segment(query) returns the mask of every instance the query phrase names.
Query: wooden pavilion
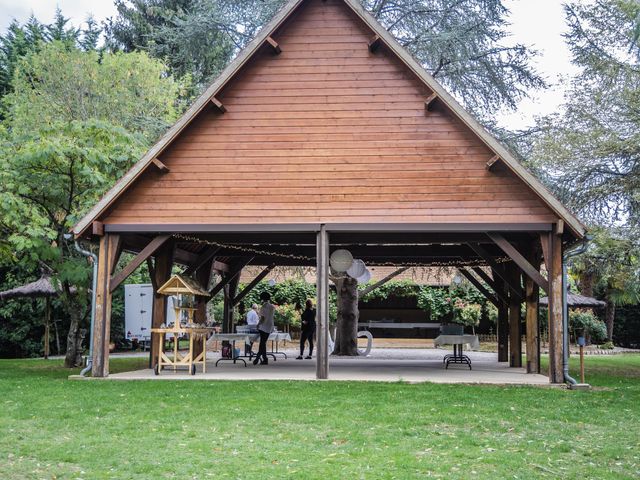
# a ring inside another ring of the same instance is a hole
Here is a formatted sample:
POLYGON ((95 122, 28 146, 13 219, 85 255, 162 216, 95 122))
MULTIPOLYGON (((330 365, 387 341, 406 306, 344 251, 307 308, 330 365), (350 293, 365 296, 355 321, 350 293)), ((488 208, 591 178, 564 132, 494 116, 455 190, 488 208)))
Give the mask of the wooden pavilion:
MULTIPOLYGON (((230 325, 231 310, 266 273, 261 274, 241 292, 237 292, 239 272, 247 265, 264 265, 267 272, 276 265, 313 265, 317 266, 318 308, 317 378, 328 378, 328 259, 331 249, 346 248, 370 265, 456 265, 499 309, 499 361, 521 366, 521 302, 526 302, 526 367, 533 374, 540 370, 537 317, 539 288, 549 296, 550 354, 549 381, 562 383, 562 251, 585 236, 585 227, 427 73, 356 0, 291 0, 205 91, 174 126, 135 164, 74 228, 75 235, 100 243, 93 359, 93 376, 108 376, 111 294, 142 262, 149 262, 154 288, 168 280, 174 263, 205 286, 214 270, 223 278, 209 293, 225 292, 225 327, 230 325), (133 252, 136 257, 120 271, 115 271, 121 251, 133 252), (543 260, 549 276, 539 273, 543 260)), ((164 323, 165 297, 154 296, 153 327, 164 323)), ((204 303, 196 316, 204 322, 204 303)))

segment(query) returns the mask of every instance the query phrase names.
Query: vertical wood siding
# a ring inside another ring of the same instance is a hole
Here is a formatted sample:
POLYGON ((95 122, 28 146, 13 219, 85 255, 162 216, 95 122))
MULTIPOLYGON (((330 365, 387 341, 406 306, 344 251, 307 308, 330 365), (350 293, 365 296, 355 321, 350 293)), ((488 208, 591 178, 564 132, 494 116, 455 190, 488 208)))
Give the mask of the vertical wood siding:
POLYGON ((197 117, 159 158, 171 171, 163 174, 152 167, 119 199, 104 218, 104 223, 192 223, 215 224, 252 223, 363 222, 474 223, 553 222, 556 216, 521 181, 498 165, 488 172, 484 165, 494 155, 481 141, 436 102, 434 110, 425 112, 424 101, 432 93, 383 47, 372 53, 367 49, 372 34, 343 5, 334 0, 310 0, 273 36, 283 50, 278 56, 266 45, 217 97, 227 109, 223 114, 212 106, 197 117))

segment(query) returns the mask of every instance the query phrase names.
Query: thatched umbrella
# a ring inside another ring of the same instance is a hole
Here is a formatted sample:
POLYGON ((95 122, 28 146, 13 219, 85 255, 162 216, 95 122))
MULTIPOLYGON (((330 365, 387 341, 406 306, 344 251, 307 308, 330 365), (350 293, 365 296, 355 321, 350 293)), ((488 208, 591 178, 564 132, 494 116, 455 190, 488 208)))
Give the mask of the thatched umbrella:
MULTIPOLYGON (((49 355, 49 336, 51 309, 50 301, 52 297, 57 296, 61 293, 60 290, 56 289, 50 276, 44 275, 38 280, 0 293, 0 300, 6 300, 25 297, 30 298, 44 297, 46 299, 45 308, 45 316, 44 323, 45 327, 44 342, 44 358, 47 359, 49 355)), ((74 287, 71 291, 75 291, 74 287)))
MULTIPOLYGON (((601 308, 606 306, 606 302, 590 297, 577 294, 567 293, 567 306, 575 308, 601 308)), ((541 297, 539 303, 542 305, 548 305, 548 297, 541 297)))

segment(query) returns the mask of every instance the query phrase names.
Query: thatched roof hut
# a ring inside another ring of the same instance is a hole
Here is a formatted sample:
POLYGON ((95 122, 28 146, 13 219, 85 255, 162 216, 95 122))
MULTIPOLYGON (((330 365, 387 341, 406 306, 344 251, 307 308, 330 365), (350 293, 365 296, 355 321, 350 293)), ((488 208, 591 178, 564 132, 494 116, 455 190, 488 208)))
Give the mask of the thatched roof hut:
MULTIPOLYGON (((567 304, 569 307, 580 308, 601 308, 606 306, 606 302, 590 297, 577 294, 567 293, 567 304)), ((540 300, 540 305, 548 305, 548 298, 543 296, 540 300)))

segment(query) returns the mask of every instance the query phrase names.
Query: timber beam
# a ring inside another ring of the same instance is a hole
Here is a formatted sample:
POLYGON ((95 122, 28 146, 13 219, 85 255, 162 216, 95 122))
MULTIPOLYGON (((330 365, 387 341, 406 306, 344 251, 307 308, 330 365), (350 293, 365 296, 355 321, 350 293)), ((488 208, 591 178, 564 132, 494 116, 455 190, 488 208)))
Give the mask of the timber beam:
POLYGON ((530 262, 509 242, 501 235, 498 233, 489 232, 487 234, 495 244, 499 246, 514 262, 518 267, 542 289, 548 294, 549 290, 549 286, 548 282, 530 262))
POLYGON ((152 255, 165 243, 172 237, 169 235, 159 235, 150 241, 140 253, 134 257, 134 259, 119 272, 111 277, 109 285, 109 292, 112 292, 148 258, 152 255))
POLYGON ((266 38, 266 42, 271 48, 273 52, 273 53, 277 55, 281 53, 281 48, 277 42, 271 37, 270 36, 266 38))
POLYGON ((214 97, 213 96, 210 100, 211 104, 221 113, 225 113, 227 111, 225 106, 217 99, 214 97))
POLYGON ((258 274, 240 293, 233 298, 231 302, 233 306, 237 305, 252 289, 273 270, 276 266, 275 264, 271 264, 258 274))
POLYGON ((457 269, 463 276, 467 278, 472 285, 479 291, 497 308, 499 307, 499 303, 495 296, 491 294, 479 280, 475 277, 471 271, 466 268, 457 269))
POLYGON ((520 299, 524 298, 524 292, 521 286, 513 282, 511 276, 507 274, 506 270, 502 265, 498 264, 494 258, 482 247, 480 245, 472 244, 468 244, 477 254, 487 262, 488 266, 492 268, 492 271, 498 275, 505 283, 511 292, 520 299))
POLYGON ((498 286, 494 279, 493 279, 480 267, 473 267, 472 269, 491 289, 495 292, 495 296, 500 300, 506 302, 508 301, 508 296, 503 295, 502 289, 498 286))
POLYGON ((159 169, 161 173, 168 173, 170 170, 165 164, 158 159, 156 158, 155 157, 152 161, 153 164, 159 169))
POLYGON ((92 224, 92 234, 98 236, 103 236, 105 232, 104 231, 104 225, 103 223, 98 221, 94 221, 92 224))
POLYGON ((196 261, 190 265, 184 270, 184 274, 189 275, 193 274, 195 272, 210 261, 222 247, 213 247, 208 249, 203 253, 199 255, 196 261))
POLYGON ((428 111, 432 111, 435 105, 435 102, 438 98, 437 94, 433 92, 425 101, 425 110, 428 111))
POLYGON ((244 267, 250 263, 253 257, 244 257, 246 258, 239 259, 237 263, 230 267, 229 272, 225 274, 221 281, 216 284, 209 292, 212 297, 221 291, 226 285, 231 283, 236 277, 238 277, 244 267))
POLYGON ((491 171, 491 170, 496 163, 500 160, 500 156, 496 155, 494 156, 486 162, 486 167, 487 171, 491 171))
POLYGON ((382 42, 380 37, 376 34, 370 41, 368 45, 368 48, 371 53, 375 53, 379 48, 382 42))

